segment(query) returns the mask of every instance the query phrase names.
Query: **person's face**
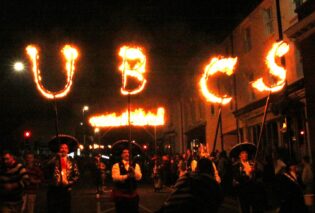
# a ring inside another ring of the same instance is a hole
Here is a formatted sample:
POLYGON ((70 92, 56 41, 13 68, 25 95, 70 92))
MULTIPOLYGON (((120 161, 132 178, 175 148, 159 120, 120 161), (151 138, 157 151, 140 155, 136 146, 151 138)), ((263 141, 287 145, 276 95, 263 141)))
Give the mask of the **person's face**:
POLYGON ((129 150, 125 149, 125 151, 124 149, 121 155, 122 159, 126 161, 129 161, 129 150))
POLYGON ((292 165, 289 167, 291 169, 289 170, 295 173, 297 173, 297 165, 292 165))
POLYGON ((11 166, 15 163, 15 159, 14 156, 8 153, 7 153, 2 156, 2 160, 5 166, 7 167, 11 166))
POLYGON ((69 153, 69 149, 67 144, 61 144, 59 148, 59 153, 62 154, 60 155, 64 157, 69 153))
POLYGON ((246 151, 242 151, 240 154, 240 159, 241 161, 245 161, 248 160, 248 153, 246 151))
POLYGON ((189 156, 191 155, 191 151, 189 150, 190 149, 186 150, 186 155, 189 156))
POLYGON ((34 160, 34 155, 32 154, 28 154, 24 157, 26 158, 24 159, 26 164, 30 165, 33 164, 34 160))

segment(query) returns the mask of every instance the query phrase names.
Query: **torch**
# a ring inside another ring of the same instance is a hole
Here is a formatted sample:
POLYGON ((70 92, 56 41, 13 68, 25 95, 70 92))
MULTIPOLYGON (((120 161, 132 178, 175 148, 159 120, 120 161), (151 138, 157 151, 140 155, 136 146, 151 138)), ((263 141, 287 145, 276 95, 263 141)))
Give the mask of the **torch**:
POLYGON ((66 77, 67 75, 65 87, 59 91, 55 92, 50 91, 45 88, 42 83, 42 79, 41 72, 39 68, 39 53, 38 48, 34 45, 28 45, 26 48, 26 52, 32 64, 32 70, 34 78, 34 81, 36 85, 37 89, 46 99, 55 101, 54 102, 55 120, 55 127, 57 139, 59 134, 58 113, 57 104, 56 100, 64 97, 70 92, 72 84, 73 84, 73 78, 75 70, 75 63, 78 56, 78 51, 73 47, 69 45, 65 45, 61 51, 63 55, 65 60, 65 63, 66 77))
POLYGON ((145 88, 146 80, 143 75, 145 73, 146 57, 143 53, 142 48, 138 47, 122 46, 119 51, 119 56, 123 59, 119 69, 122 73, 122 84, 121 91, 122 95, 128 95, 128 115, 129 137, 129 142, 130 164, 132 157, 131 140, 131 117, 130 119, 131 113, 131 96, 139 93, 145 88), (128 78, 133 78, 140 83, 137 88, 129 88, 128 83, 128 78))
POLYGON ((216 151, 215 150, 219 128, 220 128, 221 140, 221 149, 224 150, 224 146, 222 128, 222 105, 225 105, 229 103, 232 99, 233 98, 227 95, 220 96, 215 94, 214 92, 209 90, 208 85, 209 78, 216 74, 216 73, 221 72, 226 75, 230 76, 233 74, 235 66, 237 62, 237 58, 223 58, 215 57, 211 59, 209 64, 205 66, 204 72, 199 82, 199 84, 201 91, 207 102, 219 104, 219 113, 217 122, 215 135, 212 152, 216 151))
POLYGON ((261 125, 260 132, 257 144, 257 148, 255 156, 254 160, 255 159, 256 160, 258 153, 259 148, 263 133, 266 118, 267 112, 270 102, 270 97, 272 93, 275 93, 280 91, 285 87, 286 83, 286 71, 283 67, 278 65, 276 62, 276 57, 282 58, 289 50, 289 46, 286 42, 281 41, 279 42, 274 43, 271 49, 268 53, 266 59, 266 63, 269 70, 269 74, 277 78, 278 79, 274 84, 270 85, 266 85, 262 77, 253 82, 252 85, 254 88, 261 92, 268 91, 269 93, 267 97, 267 98, 264 110, 263 119, 261 125))

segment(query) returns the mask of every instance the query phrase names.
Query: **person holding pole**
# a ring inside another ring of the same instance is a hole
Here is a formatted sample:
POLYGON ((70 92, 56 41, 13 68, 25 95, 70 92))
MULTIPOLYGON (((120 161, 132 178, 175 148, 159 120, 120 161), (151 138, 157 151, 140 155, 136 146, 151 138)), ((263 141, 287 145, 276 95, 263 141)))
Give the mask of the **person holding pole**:
POLYGON ((75 150, 76 150, 78 144, 76 139, 70 136, 64 135, 59 135, 49 142, 49 144, 51 151, 56 152, 56 155, 49 160, 45 166, 46 176, 49 182, 49 186, 47 192, 47 209, 49 213, 71 213, 71 196, 72 186, 78 181, 79 177, 79 173, 78 168, 76 162, 71 158, 67 155, 75 150))
POLYGON ((238 144, 234 150, 231 150, 230 155, 238 155, 239 159, 233 166, 233 184, 237 192, 241 210, 244 213, 248 213, 252 211, 253 212, 264 212, 264 203, 265 199, 263 191, 260 185, 257 180, 257 176, 258 172, 254 160, 249 160, 249 156, 248 152, 251 150, 246 147, 250 147, 248 143, 244 143, 242 144, 238 144))
POLYGON ((137 192, 137 183, 142 177, 141 169, 139 165, 130 161, 130 155, 128 149, 123 149, 121 155, 121 161, 113 165, 112 170, 112 178, 114 182, 114 186, 112 192, 112 198, 115 203, 116 213, 123 213, 127 212, 131 213, 135 213, 139 212, 139 196, 137 192))

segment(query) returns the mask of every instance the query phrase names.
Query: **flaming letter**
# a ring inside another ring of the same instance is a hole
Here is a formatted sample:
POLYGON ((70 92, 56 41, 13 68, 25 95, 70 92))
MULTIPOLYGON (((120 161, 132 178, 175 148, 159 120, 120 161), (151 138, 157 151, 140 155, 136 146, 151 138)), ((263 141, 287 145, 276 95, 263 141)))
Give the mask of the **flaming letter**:
POLYGON ((269 69, 269 73, 274 76, 276 76, 279 80, 273 85, 269 87, 264 83, 263 78, 260 78, 256 80, 256 81, 252 83, 252 86, 260 91, 265 91, 276 92, 280 90, 284 87, 286 78, 286 70, 282 67, 277 65, 275 59, 275 57, 281 57, 285 55, 289 50, 289 46, 288 44, 281 41, 274 44, 272 48, 269 52, 266 58, 266 62, 269 69))
POLYGON ((204 96, 208 102, 219 103, 224 105, 230 102, 232 98, 225 95, 223 97, 219 97, 210 92, 207 86, 207 82, 208 78, 218 72, 220 72, 224 73, 229 76, 233 74, 234 68, 237 61, 237 58, 221 58, 223 59, 216 58, 212 58, 209 64, 205 67, 203 75, 200 80, 199 84, 201 88, 201 90, 204 96))
POLYGON ((119 52, 119 56, 121 56, 123 60, 121 65, 119 68, 123 75, 123 86, 121 89, 121 93, 124 95, 132 94, 130 95, 136 94, 142 91, 143 90, 146 83, 146 81, 143 76, 144 71, 145 73, 146 58, 144 54, 142 52, 141 48, 134 48, 126 46, 122 46, 124 47, 121 47, 119 52), (128 76, 132 77, 137 79, 140 83, 139 87, 131 91, 126 89, 128 76))
POLYGON ((65 45, 61 52, 62 52, 66 60, 65 68, 66 70, 67 76, 67 80, 66 84, 64 88, 58 92, 52 92, 44 88, 41 81, 42 81, 41 73, 39 68, 38 67, 38 62, 39 58, 38 51, 36 47, 32 45, 28 45, 26 49, 28 55, 33 65, 32 69, 34 76, 34 80, 37 86, 37 88, 43 96, 49 99, 56 99, 61 98, 65 96, 69 93, 70 90, 72 85, 72 81, 75 69, 75 60, 77 59, 78 55, 78 54, 77 50, 69 45, 65 45))

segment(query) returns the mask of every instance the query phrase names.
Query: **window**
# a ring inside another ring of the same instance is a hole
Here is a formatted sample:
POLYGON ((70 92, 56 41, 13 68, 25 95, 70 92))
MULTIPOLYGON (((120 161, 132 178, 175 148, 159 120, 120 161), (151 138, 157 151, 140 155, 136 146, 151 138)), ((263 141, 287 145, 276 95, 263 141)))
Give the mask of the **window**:
POLYGON ((249 52, 250 51, 252 47, 251 40, 251 35, 250 28, 248 27, 244 29, 244 46, 245 52, 249 52))
POLYGON ((202 120, 206 119, 205 118, 205 112, 204 105, 200 100, 199 102, 199 109, 200 115, 199 119, 202 120))
MULTIPOLYGON (((254 101, 256 100, 255 89, 254 91, 252 87, 249 83, 248 87, 249 101, 252 102, 250 101, 254 101)), ((254 75, 251 71, 251 73, 246 73, 246 76, 249 82, 252 82, 254 79, 254 75)))
POLYGON ((266 34, 269 35, 274 33, 273 18, 272 10, 271 7, 270 8, 264 9, 263 10, 263 14, 265 30, 266 34))
POLYGON ((189 105, 190 111, 191 121, 194 123, 196 120, 196 115, 195 102, 192 98, 190 101, 190 107, 189 105))

